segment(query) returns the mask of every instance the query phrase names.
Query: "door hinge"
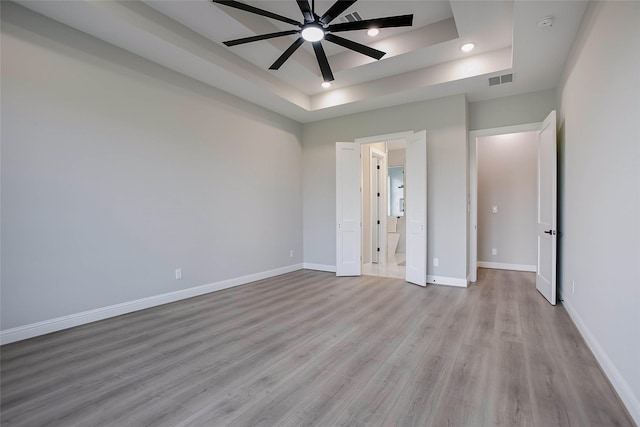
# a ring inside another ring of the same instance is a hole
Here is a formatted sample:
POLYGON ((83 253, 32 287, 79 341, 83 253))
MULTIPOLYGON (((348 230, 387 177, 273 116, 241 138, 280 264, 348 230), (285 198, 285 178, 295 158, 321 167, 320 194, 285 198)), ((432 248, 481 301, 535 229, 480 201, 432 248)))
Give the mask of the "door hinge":
POLYGON ((377 220, 377 224, 379 225, 381 223, 380 220, 377 220))
POLYGON ((377 197, 381 197, 379 196, 381 195, 379 191, 377 194, 377 197))
POLYGON ((378 171, 380 168, 380 166, 378 164, 377 167, 378 171))
POLYGON ((380 248, 377 248, 377 252, 380 252, 380 248))

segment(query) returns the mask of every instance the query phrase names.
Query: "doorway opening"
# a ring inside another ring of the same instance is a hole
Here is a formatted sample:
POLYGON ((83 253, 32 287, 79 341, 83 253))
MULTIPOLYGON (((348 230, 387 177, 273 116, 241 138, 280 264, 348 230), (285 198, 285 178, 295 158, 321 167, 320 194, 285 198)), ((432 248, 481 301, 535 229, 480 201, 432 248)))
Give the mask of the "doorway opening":
MULTIPOLYGON (((388 241, 380 244, 380 254, 377 260, 387 260, 389 253, 387 223, 389 210, 385 213, 388 197, 381 192, 381 198, 385 201, 383 205, 374 206, 382 215, 376 221, 376 227, 363 224, 364 196, 369 193, 363 190, 364 183, 362 172, 361 148, 363 144, 384 143, 395 140, 404 140, 406 153, 405 159, 404 186, 397 205, 403 207, 406 225, 405 254, 405 281, 421 286, 426 286, 427 270, 426 266, 427 254, 427 132, 423 130, 418 132, 403 132, 356 139, 354 142, 336 142, 336 276, 358 276, 362 274, 363 258, 367 256, 367 248, 363 248, 363 234, 375 235, 378 242, 388 241), (404 204, 404 197, 410 202, 404 204)), ((383 183, 387 181, 389 172, 385 166, 382 170, 382 178, 376 175, 378 189, 386 188, 383 183)), ((373 163, 385 163, 386 158, 375 155, 373 163)), ((372 263, 369 256, 368 263, 372 263)))
POLYGON ((471 223, 469 280, 474 283, 477 279, 477 268, 490 268, 535 271, 535 259, 536 253, 535 228, 537 165, 537 135, 542 123, 533 123, 524 125, 470 132, 471 223))
POLYGON ((363 232, 362 237, 362 274, 366 275, 404 279, 406 275, 406 222, 404 214, 405 199, 404 188, 404 173, 406 153, 406 144, 404 138, 361 145, 363 210, 362 215, 363 232))
POLYGON ((469 160, 470 174, 468 272, 470 282, 476 282, 478 267, 536 272, 536 288, 554 306, 556 302, 557 187, 556 112, 552 110, 543 122, 469 132, 469 160))

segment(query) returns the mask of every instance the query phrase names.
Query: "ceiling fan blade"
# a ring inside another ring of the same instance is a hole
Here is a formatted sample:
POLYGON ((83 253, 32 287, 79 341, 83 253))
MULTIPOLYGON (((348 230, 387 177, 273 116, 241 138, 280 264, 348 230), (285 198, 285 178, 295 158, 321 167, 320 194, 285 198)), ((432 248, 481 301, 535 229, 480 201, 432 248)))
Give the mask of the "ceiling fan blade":
POLYGON ((323 77, 323 81, 328 82, 333 81, 334 79, 329 63, 323 48, 320 42, 312 43, 317 59, 323 77))
POLYGON ((305 23, 309 22, 313 22, 315 19, 312 11, 309 5, 309 4, 308 0, 297 0, 298 5, 304 17, 304 21, 305 23))
POLYGON ((289 31, 284 31, 273 33, 271 33, 254 36, 238 39, 222 42, 227 46, 231 47, 232 46, 263 40, 299 33, 299 30, 287 30, 289 31))
POLYGON ((381 51, 347 39, 338 36, 333 34, 326 34, 325 39, 330 42, 337 44, 346 48, 350 49, 378 60, 382 58, 386 53, 386 52, 381 51))
POLYGON ((332 32, 337 32, 358 30, 362 30, 372 28, 380 28, 399 27, 412 26, 413 14, 408 15, 405 15, 357 21, 345 23, 340 23, 328 26, 327 29, 332 32))
POLYGON ((320 19, 321 23, 325 25, 330 23, 332 21, 353 4, 358 0, 337 0, 322 16, 320 19))
POLYGON ((268 69, 274 70, 278 70, 295 51, 304 43, 304 38, 300 37, 290 45, 287 49, 268 69))
POLYGON ((233 0, 212 0, 212 2, 235 8, 266 17, 288 23, 297 26, 301 26, 300 23, 292 19, 255 7, 233 0))

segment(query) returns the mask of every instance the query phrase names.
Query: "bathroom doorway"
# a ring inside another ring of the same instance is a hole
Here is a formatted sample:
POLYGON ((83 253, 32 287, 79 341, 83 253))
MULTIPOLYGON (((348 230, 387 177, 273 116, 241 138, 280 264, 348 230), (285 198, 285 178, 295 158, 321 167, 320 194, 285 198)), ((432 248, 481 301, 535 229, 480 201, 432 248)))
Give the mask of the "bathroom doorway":
POLYGON ((406 222, 404 212, 405 201, 404 182, 404 172, 406 153, 406 147, 405 138, 361 145, 363 195, 362 274, 369 275, 404 279, 406 275, 406 222))
MULTIPOLYGON (((362 138, 358 138, 353 142, 336 142, 336 276, 358 276, 362 274, 363 264, 372 262, 365 248, 370 248, 362 240, 369 239, 371 230, 370 215, 363 215, 365 209, 371 206, 370 199, 366 204, 364 199, 370 197, 369 179, 363 179, 371 174, 362 175, 363 161, 370 163, 370 156, 362 156, 361 148, 363 144, 385 143, 381 151, 386 152, 387 142, 402 139, 406 149, 403 194, 407 195, 402 201, 406 226, 405 249, 406 265, 398 265, 405 268, 405 281, 421 286, 426 286, 427 272, 427 132, 423 130, 418 132, 410 131, 362 138)), ((380 252, 386 253, 382 259, 388 264, 390 252, 397 253, 397 247, 392 251, 387 250, 387 244, 380 245, 380 252)), ((382 215, 382 230, 387 230, 388 215, 382 215)), ((379 233, 383 239, 387 239, 389 231, 379 233)), ((386 197, 386 192, 381 192, 381 197, 386 197)), ((383 173, 389 173, 385 167, 383 173)), ((395 264, 403 264, 402 260, 395 264)))

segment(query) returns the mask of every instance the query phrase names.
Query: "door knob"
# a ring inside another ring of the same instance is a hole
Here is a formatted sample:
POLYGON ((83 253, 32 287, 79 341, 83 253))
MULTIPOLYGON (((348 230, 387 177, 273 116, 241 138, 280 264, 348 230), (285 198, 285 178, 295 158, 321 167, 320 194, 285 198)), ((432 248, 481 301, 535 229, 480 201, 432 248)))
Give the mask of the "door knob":
POLYGON ((545 234, 554 235, 555 235, 555 231, 551 230, 546 230, 548 231, 544 231, 545 234))

